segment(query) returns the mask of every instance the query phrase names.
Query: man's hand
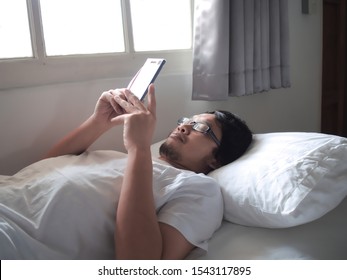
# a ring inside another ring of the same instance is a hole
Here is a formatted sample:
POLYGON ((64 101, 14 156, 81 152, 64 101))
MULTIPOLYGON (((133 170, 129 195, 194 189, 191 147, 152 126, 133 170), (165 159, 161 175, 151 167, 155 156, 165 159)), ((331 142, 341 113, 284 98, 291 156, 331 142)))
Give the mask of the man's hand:
POLYGON ((92 118, 98 123, 103 125, 107 127, 111 127, 118 123, 115 122, 115 117, 121 115, 125 112, 120 105, 114 99, 125 100, 126 98, 124 94, 125 89, 114 89, 116 90, 111 90, 103 92, 99 98, 95 107, 94 114, 93 112, 92 118))
POLYGON ((114 99, 118 106, 112 107, 119 113, 123 112, 113 119, 114 123, 124 122, 124 145, 128 152, 134 149, 141 149, 148 148, 151 144, 156 122, 156 102, 154 92, 154 85, 150 85, 148 92, 148 103, 147 107, 133 94, 128 90, 119 90, 119 94, 115 95, 114 99))
POLYGON ((121 121, 117 121, 116 117, 122 115, 124 112, 115 100, 115 97, 119 99, 125 99, 125 97, 121 90, 110 90, 103 93, 98 100, 93 114, 88 119, 62 139, 49 150, 44 157, 50 157, 68 154, 79 154, 83 152, 103 134, 121 121))

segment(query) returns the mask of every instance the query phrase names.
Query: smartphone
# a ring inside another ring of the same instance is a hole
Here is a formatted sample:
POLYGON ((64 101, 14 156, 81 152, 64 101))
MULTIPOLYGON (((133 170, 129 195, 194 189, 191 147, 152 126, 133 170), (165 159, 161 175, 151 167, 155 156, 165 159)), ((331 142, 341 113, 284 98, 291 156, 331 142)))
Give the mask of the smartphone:
POLYGON ((148 58, 143 65, 130 82, 127 88, 128 89, 142 101, 145 97, 147 93, 149 85, 154 82, 156 78, 160 72, 166 61, 165 59, 153 58, 148 58))

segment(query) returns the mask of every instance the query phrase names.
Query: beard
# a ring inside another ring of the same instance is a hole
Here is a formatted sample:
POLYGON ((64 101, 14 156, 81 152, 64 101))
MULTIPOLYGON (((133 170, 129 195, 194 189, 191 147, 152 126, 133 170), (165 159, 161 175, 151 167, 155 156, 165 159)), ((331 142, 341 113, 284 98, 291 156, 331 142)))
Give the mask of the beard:
POLYGON ((160 146, 159 151, 160 155, 165 158, 171 161, 179 161, 181 157, 180 156, 179 152, 166 141, 160 146))

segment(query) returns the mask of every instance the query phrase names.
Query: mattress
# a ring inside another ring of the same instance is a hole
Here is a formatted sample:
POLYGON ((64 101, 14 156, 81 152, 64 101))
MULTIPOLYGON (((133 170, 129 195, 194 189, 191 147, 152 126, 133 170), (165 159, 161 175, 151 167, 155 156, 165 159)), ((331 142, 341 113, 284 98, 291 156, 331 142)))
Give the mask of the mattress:
POLYGON ((300 259, 323 260, 347 260, 347 198, 345 198, 337 207, 322 217, 312 222, 298 226, 288 228, 274 229, 243 226, 224 221, 222 225, 209 242, 209 249, 207 254, 197 258, 207 260, 225 259, 236 260, 275 260, 279 259, 283 260, 300 259))

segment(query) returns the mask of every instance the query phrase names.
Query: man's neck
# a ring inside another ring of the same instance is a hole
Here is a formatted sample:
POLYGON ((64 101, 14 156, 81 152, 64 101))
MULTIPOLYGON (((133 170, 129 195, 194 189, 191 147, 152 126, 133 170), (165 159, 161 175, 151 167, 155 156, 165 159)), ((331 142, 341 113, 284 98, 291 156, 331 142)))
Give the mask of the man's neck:
POLYGON ((179 169, 188 170, 187 168, 180 164, 169 159, 164 156, 160 155, 158 158, 159 160, 164 161, 170 165, 174 167, 179 169))

